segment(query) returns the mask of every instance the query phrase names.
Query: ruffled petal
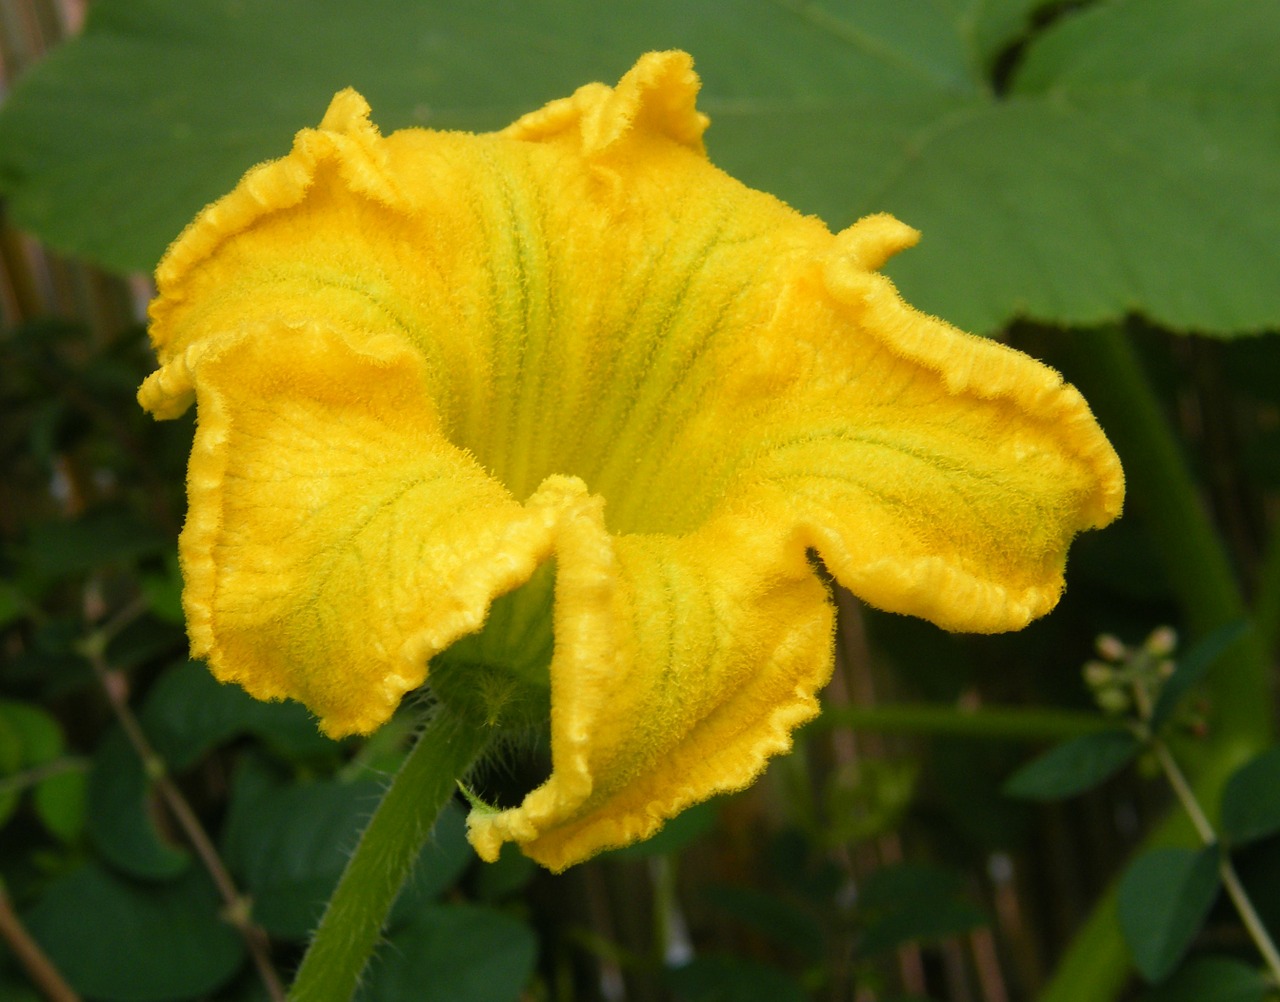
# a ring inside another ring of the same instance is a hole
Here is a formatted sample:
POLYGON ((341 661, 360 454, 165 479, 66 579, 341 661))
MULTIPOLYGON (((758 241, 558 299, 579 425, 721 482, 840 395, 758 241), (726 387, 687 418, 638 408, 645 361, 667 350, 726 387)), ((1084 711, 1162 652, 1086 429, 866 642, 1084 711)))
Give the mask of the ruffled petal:
POLYGON ((550 551, 555 512, 536 503, 522 508, 470 458, 440 436, 424 386, 421 359, 404 350, 381 357, 355 351, 340 334, 317 327, 294 329, 277 326, 225 339, 195 365, 199 423, 189 468, 189 515, 180 540, 186 616, 194 656, 206 658, 219 679, 238 682, 259 699, 293 697, 313 709, 331 736, 370 731, 389 716, 404 693, 423 684, 430 657, 481 625, 491 599, 525 582, 550 551))
POLYGON ((687 537, 609 535, 600 499, 583 498, 582 506, 557 531, 556 644, 551 669, 553 775, 516 809, 471 814, 469 836, 483 859, 495 859, 503 841, 516 839, 527 854, 556 871, 604 849, 648 837, 679 811, 712 795, 746 786, 761 772, 768 757, 791 748, 791 730, 818 713, 816 693, 830 676, 833 616, 824 586, 816 578, 802 546, 737 521, 721 521, 687 537))
POLYGON ((839 581, 874 607, 928 618, 947 629, 984 633, 1017 629, 1054 607, 1062 590, 1067 547, 1077 532, 1107 524, 1119 514, 1124 494, 1120 463, 1079 393, 1052 370, 1018 352, 957 330, 904 304, 889 281, 873 271, 892 253, 915 242, 916 233, 889 216, 869 217, 833 239, 827 253, 795 276, 762 343, 778 345, 754 371, 754 380, 773 377, 775 390, 752 405, 731 393, 714 413, 743 429, 722 505, 767 530, 781 521, 799 528, 839 581), (768 365, 785 351, 791 356, 787 366, 768 365), (778 370, 791 367, 793 375, 780 380, 778 370))

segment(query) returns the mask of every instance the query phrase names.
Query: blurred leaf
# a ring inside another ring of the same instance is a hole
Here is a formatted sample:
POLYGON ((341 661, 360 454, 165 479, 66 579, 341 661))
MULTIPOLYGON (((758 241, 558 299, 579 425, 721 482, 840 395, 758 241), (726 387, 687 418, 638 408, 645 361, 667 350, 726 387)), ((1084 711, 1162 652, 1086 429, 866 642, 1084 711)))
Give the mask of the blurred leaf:
POLYGON ((60 726, 46 711, 34 705, 12 700, 0 700, 0 714, 19 737, 21 751, 19 765, 23 768, 28 768, 46 763, 59 756, 64 749, 65 744, 60 726))
POLYGON ((402 1002, 410 999, 423 1002, 515 1002, 532 974, 537 950, 536 936, 525 924, 498 911, 467 905, 426 908, 392 936, 375 959, 357 997, 362 1002, 402 1002))
MULTIPOLYGON (((38 706, 12 700, 0 700, 0 778, 13 776, 18 773, 46 764, 62 754, 65 744, 60 727, 52 717, 38 706)), ((0 826, 16 811, 23 791, 20 787, 0 792, 0 826)))
POLYGON ((350 84, 366 94, 384 131, 409 125, 488 130, 592 80, 615 81, 645 49, 681 47, 695 54, 705 85, 702 106, 713 118, 710 153, 724 169, 842 227, 868 211, 889 210, 924 231, 928 240, 891 269, 914 303, 972 329, 992 331, 1016 316, 1091 325, 1137 310, 1172 328, 1222 332, 1262 329, 1280 322, 1280 294, 1266 249, 1280 226, 1280 139, 1274 129, 1274 95, 1280 88, 1280 8, 1271 0, 1124 0, 1073 10, 1028 40, 1005 93, 996 93, 990 69, 1023 31, 1031 0, 937 5, 878 0, 852 5, 744 0, 706 6, 666 0, 620 8, 579 0, 547 5, 504 0, 426 7, 383 0, 353 6, 336 0, 186 0, 104 0, 93 5, 84 35, 58 50, 16 87, 0 120, 0 175, 17 220, 53 244, 125 269, 148 269, 201 205, 225 193, 249 165, 284 153, 295 130, 318 122, 332 93, 350 84))
POLYGON ((812 960, 820 959, 825 949, 823 930, 813 915, 779 896, 751 887, 720 885, 707 887, 704 893, 708 901, 740 922, 766 936, 776 944, 787 947, 812 960))
POLYGON ((482 902, 495 903, 520 892, 537 872, 537 865, 520 851, 514 843, 506 843, 502 846, 498 859, 492 863, 482 863, 474 870, 473 894, 482 902))
POLYGON ((1251 625, 1245 620, 1237 620, 1211 631, 1175 662, 1175 671, 1165 683, 1156 702, 1150 724, 1153 731, 1158 731, 1171 716, 1182 699, 1231 647, 1249 631, 1251 625))
POLYGON ((830 774, 825 791, 824 816, 827 820, 822 836, 827 845, 836 846, 862 842, 890 831, 897 826, 913 798, 920 766, 915 761, 868 758, 848 763, 830 774))
POLYGON ((139 757, 127 740, 122 730, 117 726, 110 730, 96 751, 88 781, 86 828, 91 839, 106 860, 129 875, 147 879, 162 880, 174 877, 188 868, 191 859, 187 852, 172 845, 155 825, 160 808, 139 757))
POLYGON ((1103 782, 1130 761, 1141 748, 1141 742, 1129 731, 1107 730, 1075 738, 1061 744, 1019 769, 1003 786, 1006 795, 1025 799, 1052 800, 1067 798, 1086 791, 1103 782))
POLYGON ((665 978, 681 1002, 808 1002, 809 996, 794 980, 777 968, 754 960, 727 955, 710 955, 696 958, 686 965, 667 970, 665 978))
POLYGON ((891 908, 904 903, 928 902, 958 895, 963 892, 963 879, 954 871, 931 865, 914 863, 883 867, 866 876, 859 890, 858 901, 860 907, 871 909, 891 908))
POLYGON ((1228 779, 1223 789, 1221 809, 1222 836, 1227 843, 1234 847, 1280 832, 1280 747, 1272 747, 1237 769, 1228 779))
POLYGON ((237 933, 219 917, 220 902, 208 877, 197 868, 179 881, 155 885, 131 882, 91 863, 54 883, 26 917, 28 928, 69 982, 79 992, 99 1002, 167 1002, 204 996, 229 980, 243 962, 243 948, 237 933))
POLYGON ((260 735, 271 746, 294 758, 302 758, 331 752, 339 746, 320 732, 310 714, 298 703, 267 703, 253 699, 238 685, 218 682, 204 665, 198 662, 184 661, 166 671, 151 688, 141 714, 144 725, 157 750, 175 770, 190 767, 212 748, 246 732, 260 735))
POLYGON ((0 997, 7 1002, 44 1002, 41 997, 30 985, 29 979, 16 973, 11 975, 6 971, 0 971, 0 997))
POLYGON ((947 899, 928 904, 919 902, 890 911, 870 924, 858 945, 859 955, 869 956, 891 950, 910 942, 929 942, 961 934, 988 924, 989 918, 983 910, 970 902, 958 899, 947 899))
POLYGON ((76 519, 42 523, 32 529, 28 543, 29 559, 33 568, 44 577, 56 579, 82 573, 103 565, 133 561, 139 557, 164 551, 172 544, 151 525, 143 521, 137 513, 122 507, 107 506, 92 510, 76 519))
POLYGON ((1155 849, 1140 855, 1128 868, 1118 884, 1117 903, 1120 924, 1136 966, 1148 982, 1160 982, 1172 972, 1199 931, 1217 894, 1219 883, 1219 848, 1215 844, 1198 851, 1178 848, 1155 849))
POLYGON ((37 814, 47 830, 64 842, 71 843, 79 839, 85 828, 87 809, 87 773, 79 769, 67 769, 40 781, 34 789, 34 801, 37 814))
POLYGON ((151 613, 159 619, 172 624, 181 625, 186 621, 181 603, 182 580, 177 561, 176 550, 170 550, 166 555, 163 572, 145 573, 140 576, 141 587, 151 613))
POLYGON ((827 907, 835 896, 847 885, 847 876, 827 851, 798 827, 785 827, 776 832, 769 838, 762 855, 766 870, 773 882, 821 907, 827 907))
POLYGON ((0 627, 5 626, 21 617, 25 613, 26 605, 22 593, 16 585, 6 580, 0 580, 0 627))
MULTIPOLYGON (((246 760, 236 778, 223 839, 225 860, 253 898, 254 918, 271 934, 303 941, 314 931, 326 903, 383 793, 383 784, 369 778, 350 782, 319 780, 296 786, 281 782, 253 758, 246 760)), ((392 914, 392 926, 411 921, 414 911, 424 906, 453 884, 474 855, 465 838, 465 822, 461 811, 450 804, 436 825, 392 914)))
POLYGON ((1176 972, 1163 984, 1150 990, 1142 996, 1140 1002, 1263 1002, 1269 991, 1268 979, 1259 971, 1237 960, 1224 957, 1201 957, 1190 961, 1176 972))
POLYGON ((185 632, 174 624, 149 615, 140 615, 112 637, 104 653, 105 660, 113 669, 125 671, 137 667, 167 661, 187 647, 185 632))
POLYGON ((884 868, 873 873, 863 882, 858 899, 858 915, 866 927, 858 946, 859 955, 868 956, 895 948, 903 943, 938 939, 964 932, 987 923, 988 919, 984 911, 965 898, 963 881, 957 874, 937 867, 917 864, 905 864, 884 868))
POLYGON ((342 784, 326 780, 295 786, 283 785, 250 759, 236 777, 222 846, 227 865, 239 878, 252 898, 254 919, 272 934, 304 941, 316 927, 325 904, 378 801, 382 789, 372 780, 342 784))
POLYGON ((608 855, 617 858, 642 858, 678 852, 699 839, 714 827, 722 802, 718 800, 709 800, 688 808, 666 822, 656 834, 646 840, 613 850, 608 855))
MULTIPOLYGON (((23 748, 21 735, 14 724, 0 714, 0 775, 12 775, 20 770, 23 757, 23 748)), ((12 790, 0 793, 0 825, 4 824, 12 816, 18 805, 21 794, 21 790, 12 790)))

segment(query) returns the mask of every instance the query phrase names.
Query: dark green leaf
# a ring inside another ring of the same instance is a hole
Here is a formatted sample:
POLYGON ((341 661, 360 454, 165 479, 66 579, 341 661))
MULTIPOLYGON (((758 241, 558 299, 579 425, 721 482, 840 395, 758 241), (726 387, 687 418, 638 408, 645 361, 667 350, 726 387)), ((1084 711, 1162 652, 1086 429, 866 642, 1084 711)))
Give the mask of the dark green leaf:
POLYGON ((1172 975, 1166 982, 1143 995, 1140 1002, 1263 1002, 1269 991, 1268 980, 1261 972, 1237 960, 1224 957, 1201 957, 1190 961, 1172 975))
MULTIPOLYGON (((11 775, 17 772, 21 767, 23 753, 22 738, 15 725, 0 715, 0 776, 11 775)), ((0 792, 0 826, 8 821, 17 808, 21 795, 21 789, 13 789, 0 792)))
POLYGON ((220 902, 207 876, 197 868, 180 880, 162 884, 133 883, 91 863, 58 880, 26 917, 28 928, 75 990, 100 1002, 166 1002, 196 998, 217 989, 234 975, 244 957, 240 938, 220 916, 220 902))
POLYGON ((1140 856, 1129 866, 1119 883, 1117 901, 1120 924, 1137 968, 1149 982, 1160 982, 1173 971, 1200 929, 1217 893, 1219 882, 1219 850, 1216 845, 1198 851, 1176 848, 1154 849, 1140 856))
POLYGON ((7 1002, 45 1002, 42 998, 31 986, 28 978, 17 974, 11 974, 6 971, 0 971, 0 997, 7 1002))
POLYGON ((1228 779, 1222 792, 1221 819, 1224 840, 1234 847, 1271 835, 1280 830, 1280 747, 1272 747, 1238 769, 1228 779))
POLYGON ((95 753, 87 790, 87 832, 104 858, 114 866, 132 876, 151 879, 171 878, 184 871, 190 863, 189 855, 169 842, 155 824, 161 810, 140 759, 117 726, 110 731, 95 753))
POLYGON ((1141 748, 1139 740, 1128 731, 1109 730, 1081 736, 1057 746, 1017 771, 1005 784, 1003 789, 1008 796, 1037 800, 1055 800, 1070 797, 1093 788, 1115 773, 1133 758, 1141 748))
POLYGON ((65 743, 60 726, 46 711, 34 705, 11 700, 2 700, 0 704, 0 714, 19 737, 21 744, 21 767, 28 768, 44 764, 52 760, 62 753, 65 743))
POLYGON ((42 576, 53 579, 75 575, 103 565, 121 563, 164 551, 171 543, 152 526, 141 520, 138 515, 124 508, 106 507, 91 511, 74 520, 42 523, 32 530, 29 542, 29 559, 34 570, 42 576))
POLYGON ((274 747, 298 757, 328 753, 338 746, 319 731, 314 720, 299 703, 266 703, 253 699, 239 685, 219 683, 202 663, 188 661, 169 669, 152 687, 142 711, 142 718, 156 748, 174 770, 188 768, 215 746, 245 732, 258 734, 274 747))
POLYGON ((707 900, 745 925, 756 930, 777 944, 796 951, 812 960, 820 959, 825 948, 822 928, 813 914, 778 896, 751 887, 713 885, 704 892, 707 900))
POLYGON ((577 0, 548 5, 505 0, 424 6, 379 0, 355 6, 336 0, 185 0, 94 3, 84 36, 55 52, 14 90, 0 123, 0 177, 18 221, 53 243, 124 268, 148 268, 201 205, 228 190, 248 166, 284 152, 297 128, 317 123, 332 92, 350 84, 365 92, 383 129, 420 125, 488 130, 594 79, 612 82, 646 49, 681 47, 695 54, 705 85, 702 104, 714 120, 708 146, 720 166, 841 228, 866 211, 889 210, 924 231, 927 241, 891 269, 912 302, 970 328, 990 331, 1018 314, 1062 323, 1093 324, 1138 310, 1169 326, 1223 332, 1264 328, 1280 322, 1280 294, 1266 249, 1280 226, 1280 141, 1272 127, 1280 79, 1280 10, 1272 0, 1141 0, 1091 5, 1030 38, 1005 94, 996 94, 990 68, 1026 25, 1031 0, 976 5, 879 2, 843 6, 744 0, 704 6, 664 0, 623 8, 577 0))
POLYGON ((1217 628, 1204 637, 1187 652, 1177 660, 1174 673, 1165 683, 1156 702, 1151 721, 1152 730, 1159 730, 1170 717, 1183 698, 1229 649, 1249 631, 1250 625, 1246 620, 1238 620, 1217 628))
POLYGON ((930 903, 918 902, 889 911, 869 923, 858 945, 859 955, 870 956, 890 950, 909 942, 929 942, 964 933, 987 924, 990 919, 982 909, 970 902, 960 899, 946 899, 930 903))
POLYGON ((49 831, 63 841, 69 843, 77 841, 84 830, 87 808, 87 774, 80 769, 71 768, 48 777, 37 784, 34 791, 34 800, 36 811, 42 822, 49 831))
POLYGON ((986 914, 965 897, 963 880, 958 873, 938 867, 919 864, 903 864, 877 870, 863 882, 858 899, 858 916, 866 929, 858 945, 859 953, 866 956, 892 949, 906 942, 935 940, 967 931, 988 922, 986 914))
POLYGON ((721 801, 711 800, 690 807, 668 821, 655 835, 644 841, 614 850, 609 854, 619 858, 640 858, 677 852, 698 839, 714 827, 721 801))
POLYGON ((493 863, 482 863, 474 870, 473 885, 474 894, 481 902, 492 903, 500 902, 517 893, 530 881, 537 871, 537 865, 520 851, 514 843, 507 843, 502 846, 498 859, 493 863))
POLYGON ((925 903, 959 895, 964 891, 963 878, 954 871, 931 865, 911 863, 884 867, 873 872, 862 882, 858 897, 859 906, 868 909, 892 908, 905 904, 925 903))
POLYGON ((749 959, 726 955, 712 955, 697 958, 685 965, 667 970, 666 980, 682 1002, 808 1002, 809 996, 795 981, 778 968, 749 959))
POLYGON ((26 601, 19 588, 15 585, 7 581, 0 581, 0 628, 21 617, 26 609, 26 601))
POLYGON ((357 997, 362 1002, 402 1002, 410 999, 428 1002, 515 1002, 531 975, 536 957, 536 937, 526 925, 503 913, 474 906, 456 905, 424 909, 391 937, 376 959, 357 997))
POLYGON ((297 786, 280 784, 250 759, 236 778, 225 834, 224 854, 228 865, 252 897, 254 918, 271 934, 302 940, 314 931, 324 907, 382 792, 380 784, 370 780, 346 784, 328 780, 297 786))
MULTIPOLYGON (((228 864, 253 898, 255 919, 271 933, 288 938, 303 940, 314 930, 325 905, 385 789, 382 783, 369 778, 350 782, 323 780, 295 786, 281 782, 255 760, 247 759, 236 778, 224 838, 224 853, 228 864)), ((465 822, 461 809, 448 804, 422 851, 390 919, 393 927, 404 923, 454 883, 475 855, 465 839, 465 822)))

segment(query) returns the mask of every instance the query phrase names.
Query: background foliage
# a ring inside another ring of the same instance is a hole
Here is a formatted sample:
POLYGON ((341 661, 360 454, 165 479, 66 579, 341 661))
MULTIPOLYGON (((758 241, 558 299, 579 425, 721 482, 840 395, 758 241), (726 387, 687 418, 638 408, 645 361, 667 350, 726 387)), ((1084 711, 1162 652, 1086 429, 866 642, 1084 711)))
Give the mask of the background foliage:
MULTIPOLYGON (((1219 863, 1232 858, 1265 924, 1280 928, 1280 854, 1271 663, 1280 626, 1280 548, 1273 529, 1280 451, 1280 285, 1280 9, 1270 0, 710 2, 339 3, 334 0, 96 0, 81 35, 36 58, 70 23, 68 3, 0 2, 0 57, 14 85, 0 114, 0 181, 11 223, 89 266, 46 253, 12 227, 3 231, 5 320, 0 335, 0 767, 0 930, 9 946, 0 997, 39 998, 20 933, 87 999, 265 999, 261 957, 289 971, 413 726, 398 719, 366 743, 326 741, 299 706, 257 704, 185 660, 175 555, 190 423, 151 424, 132 399, 151 363, 138 317, 146 282, 107 277, 147 271, 189 218, 255 162, 282 153, 342 85, 363 90, 381 127, 495 128, 588 80, 614 81, 647 48, 686 47, 698 60, 715 163, 840 228, 867 211, 888 210, 925 232, 925 242, 890 266, 908 301, 1044 357, 1082 387, 1120 451, 1131 481, 1126 519, 1075 548, 1066 602, 1047 620, 1008 638, 961 638, 841 602, 841 657, 824 716, 751 792, 686 813, 652 841, 552 878, 514 855, 484 867, 461 839, 461 811, 445 814, 395 915, 363 999, 1035 999, 1259 1000, 1270 990, 1256 952, 1220 891, 1219 863), (1164 622, 1181 629, 1186 656, 1146 738, 1097 715, 1078 671, 1104 630, 1135 644, 1164 622), (1179 760, 1221 839, 1205 850, 1152 772, 1161 746, 1179 760), (1021 772, 1010 797, 1002 784, 1039 749, 1073 737, 1045 774, 1021 772), (183 810, 210 838, 203 853, 183 810)), ((526 783, 518 762, 490 782, 526 783)))

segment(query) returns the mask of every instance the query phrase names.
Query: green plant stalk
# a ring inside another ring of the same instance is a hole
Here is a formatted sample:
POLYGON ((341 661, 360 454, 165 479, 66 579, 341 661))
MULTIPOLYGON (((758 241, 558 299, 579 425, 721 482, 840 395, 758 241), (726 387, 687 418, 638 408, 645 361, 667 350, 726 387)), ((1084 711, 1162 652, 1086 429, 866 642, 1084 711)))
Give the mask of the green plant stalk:
MULTIPOLYGON (((1242 885, 1229 854, 1220 850, 1219 870, 1223 884, 1241 919, 1267 965, 1273 982, 1280 984, 1280 953, 1242 885)), ((1217 834, 1165 743, 1156 737, 1152 746, 1168 781, 1195 828, 1202 842, 1207 846, 1218 842, 1217 834)))
POLYGON ((378 942, 391 907, 431 831, 440 812, 455 791, 457 782, 486 746, 492 729, 465 724, 440 707, 427 725, 386 792, 345 869, 288 995, 291 1002, 348 1002, 354 996, 361 975, 378 942))
POLYGON ((1258 575, 1253 611, 1254 627, 1263 650, 1267 652, 1274 652, 1280 639, 1280 533, 1273 533, 1266 548, 1258 575))
MULTIPOLYGON (((1247 617, 1248 612, 1225 550, 1203 506, 1179 443, 1125 333, 1116 327, 1088 332, 1073 332, 1070 342, 1074 374, 1120 455, 1126 471, 1131 502, 1142 508, 1158 553, 1192 632, 1198 634, 1247 617)), ((1272 740, 1272 697, 1267 658, 1256 631, 1251 631, 1229 650, 1204 682, 1212 706, 1208 735, 1189 767, 1189 782, 1200 804, 1217 805, 1225 778, 1272 740)), ((1116 998, 1127 979, 1129 960, 1117 921, 1114 881, 1068 948, 1039 1002, 1073 1002, 1116 998)), ((1167 817, 1145 840, 1142 849, 1163 845, 1195 846, 1197 833, 1180 810, 1167 817)))
POLYGON ((1096 712, 1079 712, 1026 707, 1001 707, 985 706, 969 710, 961 706, 920 703, 898 703, 869 706, 847 706, 827 708, 819 718, 808 725, 808 729, 817 732, 843 727, 872 732, 1035 742, 1059 741, 1110 728, 1115 726, 1096 712))

